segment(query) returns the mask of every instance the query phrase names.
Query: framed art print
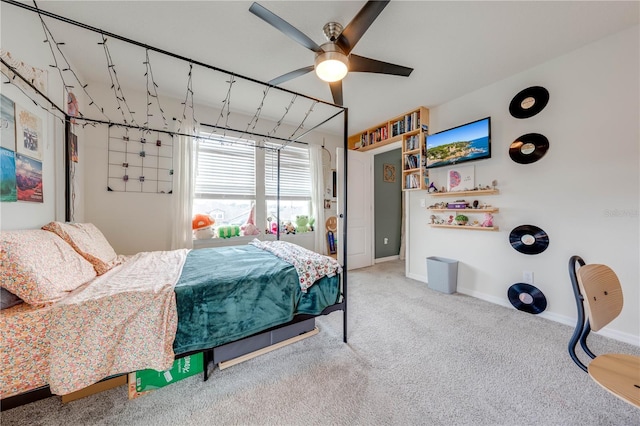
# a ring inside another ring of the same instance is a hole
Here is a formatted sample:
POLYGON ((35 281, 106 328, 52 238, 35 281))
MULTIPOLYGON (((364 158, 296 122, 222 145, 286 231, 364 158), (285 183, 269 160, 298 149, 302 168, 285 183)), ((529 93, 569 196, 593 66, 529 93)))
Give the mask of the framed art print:
POLYGON ((460 166, 452 168, 447 171, 447 191, 451 192, 473 190, 475 185, 474 172, 474 165, 469 166, 460 166))
POLYGON ((0 94, 0 136, 1 146, 14 152, 16 147, 15 132, 15 117, 14 102, 4 95, 0 94))
POLYGON ((42 160, 43 147, 44 141, 43 126, 43 122, 41 117, 22 107, 16 103, 15 106, 16 132, 16 153, 24 155, 38 160, 42 160))

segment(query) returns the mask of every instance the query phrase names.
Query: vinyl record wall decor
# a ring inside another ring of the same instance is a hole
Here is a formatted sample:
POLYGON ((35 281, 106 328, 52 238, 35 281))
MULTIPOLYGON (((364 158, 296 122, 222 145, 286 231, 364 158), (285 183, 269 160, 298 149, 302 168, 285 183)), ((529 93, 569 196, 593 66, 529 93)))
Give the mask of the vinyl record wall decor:
POLYGON ((539 254, 546 250, 549 244, 549 237, 545 231, 538 227, 533 225, 521 225, 512 230, 509 236, 509 240, 512 247, 519 252, 524 254, 531 255, 539 254))
POLYGON ((521 136, 512 142, 509 148, 509 157, 515 162, 521 164, 528 164, 533 163, 541 159, 545 155, 549 148, 549 141, 544 135, 537 133, 529 133, 521 136))
POLYGON ((547 306, 547 301, 545 296, 539 289, 532 285, 525 283, 516 283, 509 287, 507 294, 509 301, 516 309, 533 314, 538 314, 544 311, 547 306))
POLYGON ((546 106, 549 100, 549 92, 544 87, 538 86, 532 86, 523 90, 516 94, 510 103, 509 107, 509 111, 512 116, 519 119, 526 119, 534 116, 543 110, 546 106))

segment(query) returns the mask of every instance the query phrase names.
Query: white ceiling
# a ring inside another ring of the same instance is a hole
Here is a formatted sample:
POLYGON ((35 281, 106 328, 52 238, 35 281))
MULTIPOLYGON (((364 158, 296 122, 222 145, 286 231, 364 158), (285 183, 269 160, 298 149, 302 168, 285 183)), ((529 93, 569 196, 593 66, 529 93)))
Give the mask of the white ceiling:
MULTIPOLYGON (((409 78, 353 72, 343 80, 344 103, 349 109, 349 133, 353 133, 421 105, 433 107, 532 67, 639 22, 639 2, 588 1, 584 2, 536 1, 392 1, 368 30, 353 50, 355 54, 415 68, 409 78)), ((258 80, 267 81, 292 70, 313 64, 314 54, 287 37, 248 11, 251 1, 38 1, 40 8, 140 42, 258 80)), ((346 25, 363 5, 365 1, 260 1, 261 4, 306 34, 319 44, 323 43, 322 27, 326 22, 336 21, 346 25)), ((79 31, 48 20, 57 41, 65 41, 65 54, 86 80, 97 80, 105 75, 104 51, 96 48, 96 35, 81 37, 79 31)), ((162 87, 178 98, 184 95, 187 64, 175 62, 165 69, 161 61, 156 59, 154 72, 162 87)), ((310 73, 285 83, 282 87, 331 102, 329 86, 310 73)), ((141 53, 125 47, 111 51, 119 62, 141 62, 141 53)), ((234 104, 252 115, 258 98, 246 103, 236 96, 234 104)), ((119 66, 121 78, 140 78, 141 72, 130 76, 119 66)), ((333 120, 332 131, 340 132, 342 120, 333 120)), ((220 107, 220 95, 213 103, 220 107)), ((3 11, 13 6, 2 4, 3 11)))

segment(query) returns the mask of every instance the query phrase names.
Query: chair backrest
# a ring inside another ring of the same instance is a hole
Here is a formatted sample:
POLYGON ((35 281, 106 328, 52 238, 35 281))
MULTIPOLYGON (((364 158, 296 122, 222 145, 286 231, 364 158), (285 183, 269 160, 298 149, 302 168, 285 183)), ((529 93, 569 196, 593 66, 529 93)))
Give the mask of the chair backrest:
POLYGON ((606 265, 592 264, 581 266, 577 273, 578 280, 587 309, 590 324, 592 331, 597 331, 608 324, 620 314, 623 304, 623 295, 620 283, 614 271, 606 265))

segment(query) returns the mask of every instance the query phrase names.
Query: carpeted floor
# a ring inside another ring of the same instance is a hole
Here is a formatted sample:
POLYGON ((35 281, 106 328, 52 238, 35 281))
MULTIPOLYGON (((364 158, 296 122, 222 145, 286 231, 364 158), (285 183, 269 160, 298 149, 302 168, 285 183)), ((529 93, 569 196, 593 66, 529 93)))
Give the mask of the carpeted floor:
MULTIPOLYGON (((449 295, 429 290, 425 284, 404 277, 404 262, 393 261, 349 273, 349 344, 342 343, 342 314, 334 313, 316 321, 321 333, 310 338, 222 371, 216 370, 208 383, 195 376, 131 401, 127 400, 125 386, 64 405, 55 397, 3 412, 0 421, 5 425, 327 425, 640 425, 640 410, 611 395, 594 382, 569 359, 566 347, 573 328, 532 315, 459 294, 449 295)), ((596 352, 618 352, 640 354, 640 348, 593 335, 589 341, 596 352)))

